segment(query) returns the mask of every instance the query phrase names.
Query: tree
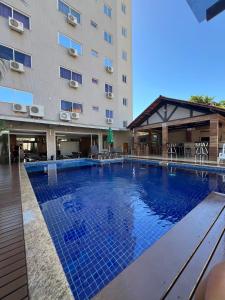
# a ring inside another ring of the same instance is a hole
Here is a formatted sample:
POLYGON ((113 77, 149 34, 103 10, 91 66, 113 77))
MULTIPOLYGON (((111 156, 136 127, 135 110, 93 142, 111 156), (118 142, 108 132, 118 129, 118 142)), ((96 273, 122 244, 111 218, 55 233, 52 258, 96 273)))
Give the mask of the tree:
POLYGON ((201 104, 206 104, 208 105, 212 103, 214 99, 214 97, 204 96, 200 96, 194 95, 196 96, 191 96, 189 100, 191 102, 193 102, 201 104))
POLYGON ((219 102, 217 101, 213 101, 214 99, 214 97, 204 96, 199 96, 195 95, 197 96, 191 96, 189 100, 191 102, 202 104, 209 105, 217 107, 224 108, 225 110, 225 100, 220 100, 219 102))

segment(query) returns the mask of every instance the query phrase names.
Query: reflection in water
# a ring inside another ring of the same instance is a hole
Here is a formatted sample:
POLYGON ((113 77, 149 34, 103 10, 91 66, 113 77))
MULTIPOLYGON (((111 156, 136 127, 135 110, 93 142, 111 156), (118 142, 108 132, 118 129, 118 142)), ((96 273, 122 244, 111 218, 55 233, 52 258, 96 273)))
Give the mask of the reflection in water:
POLYGON ((57 165, 55 164, 48 164, 47 168, 48 172, 48 185, 53 185, 57 184, 57 165))
POLYGON ((212 191, 225 192, 225 184, 221 175, 204 172, 183 170, 172 168, 150 166, 145 163, 127 163, 88 167, 76 169, 58 170, 55 165, 49 169, 47 173, 30 173, 29 175, 40 206, 72 290, 76 299, 89 299, 94 295, 171 228, 212 191))

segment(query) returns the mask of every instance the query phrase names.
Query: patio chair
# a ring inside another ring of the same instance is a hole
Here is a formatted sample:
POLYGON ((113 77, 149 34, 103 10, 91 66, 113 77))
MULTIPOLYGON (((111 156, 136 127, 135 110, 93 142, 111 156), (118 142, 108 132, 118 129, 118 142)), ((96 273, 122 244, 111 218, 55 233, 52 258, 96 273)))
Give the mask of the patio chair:
POLYGON ((225 160, 225 144, 223 144, 222 152, 220 152, 218 158, 217 157, 217 161, 219 164, 221 160, 225 160))

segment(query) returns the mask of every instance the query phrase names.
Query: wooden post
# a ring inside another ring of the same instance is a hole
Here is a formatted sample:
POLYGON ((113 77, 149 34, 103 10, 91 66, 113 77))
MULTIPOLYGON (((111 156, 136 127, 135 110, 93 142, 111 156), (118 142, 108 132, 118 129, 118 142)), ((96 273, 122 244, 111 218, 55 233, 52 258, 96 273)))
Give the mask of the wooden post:
POLYGON ((166 123, 162 123, 162 157, 164 158, 168 158, 168 151, 167 147, 168 141, 168 128, 166 123))
POLYGON ((134 155, 138 155, 138 141, 139 141, 137 133, 139 132, 135 131, 133 133, 133 137, 132 150, 132 154, 134 155))
POLYGON ((209 160, 214 161, 216 161, 218 156, 218 151, 219 133, 219 122, 217 118, 212 118, 210 121, 210 135, 209 152, 209 160))

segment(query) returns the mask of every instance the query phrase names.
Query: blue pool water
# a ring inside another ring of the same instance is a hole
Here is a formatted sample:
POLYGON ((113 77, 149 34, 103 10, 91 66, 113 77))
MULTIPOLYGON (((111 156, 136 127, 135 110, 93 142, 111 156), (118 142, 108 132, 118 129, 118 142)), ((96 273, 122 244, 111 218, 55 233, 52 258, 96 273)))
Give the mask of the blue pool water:
POLYGON ((225 192, 225 179, 223 174, 209 173, 205 171, 160 167, 138 162, 129 161, 124 163, 108 164, 102 166, 95 164, 82 163, 58 164, 43 164, 27 166, 28 173, 39 204, 63 267, 72 291, 76 299, 82 300, 91 298, 117 275, 142 254, 148 248, 161 237, 198 204, 212 191, 225 192))

